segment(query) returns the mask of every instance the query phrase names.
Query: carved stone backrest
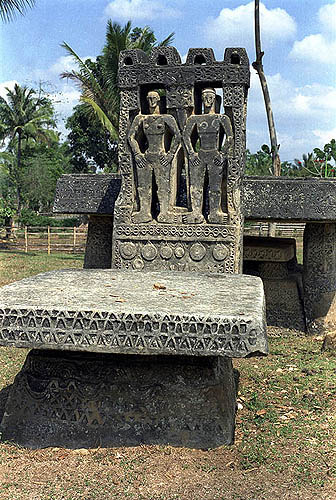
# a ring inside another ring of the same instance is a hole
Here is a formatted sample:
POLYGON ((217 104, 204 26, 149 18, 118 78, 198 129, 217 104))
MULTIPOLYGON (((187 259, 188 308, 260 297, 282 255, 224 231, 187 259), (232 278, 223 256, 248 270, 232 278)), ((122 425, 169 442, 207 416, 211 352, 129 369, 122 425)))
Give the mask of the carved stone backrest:
POLYGON ((119 85, 121 92, 119 135, 119 162, 123 185, 115 207, 113 240, 112 267, 125 269, 180 270, 235 273, 241 271, 241 248, 243 219, 240 198, 245 161, 245 146, 246 108, 250 74, 248 58, 245 49, 229 48, 225 50, 224 61, 216 61, 212 49, 189 49, 186 62, 182 65, 180 56, 174 47, 155 47, 149 56, 140 50, 128 50, 121 53, 119 63, 119 85), (223 107, 221 107, 221 92, 223 96, 223 107))

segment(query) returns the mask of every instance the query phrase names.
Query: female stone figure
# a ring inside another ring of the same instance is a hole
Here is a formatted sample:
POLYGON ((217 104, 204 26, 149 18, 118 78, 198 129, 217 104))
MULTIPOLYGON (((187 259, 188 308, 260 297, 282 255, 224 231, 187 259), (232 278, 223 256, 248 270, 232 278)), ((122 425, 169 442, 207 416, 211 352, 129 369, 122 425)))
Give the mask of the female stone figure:
POLYGON ((209 212, 208 221, 211 223, 223 223, 223 217, 222 200, 223 182, 227 172, 224 172, 226 165, 225 161, 227 154, 231 149, 233 144, 233 135, 232 126, 229 117, 224 114, 215 113, 216 93, 213 88, 206 88, 202 90, 202 99, 204 110, 204 115, 193 115, 188 118, 183 134, 184 143, 189 159, 190 191, 190 195, 192 212, 185 216, 186 222, 193 223, 200 223, 204 222, 204 217, 202 213, 204 183, 206 171, 208 172, 209 184, 209 212), (191 139, 196 127, 199 143, 199 152, 195 151, 191 139), (220 135, 225 135, 225 142, 223 148, 221 148, 220 139, 220 135))
POLYGON ((152 221, 151 205, 152 203, 152 178, 154 174, 158 189, 157 193, 160 206, 160 212, 158 216, 158 222, 169 222, 170 176, 172 162, 175 154, 180 144, 181 137, 175 120, 173 116, 166 114, 160 114, 159 104, 160 100, 160 95, 155 91, 150 91, 147 96, 147 100, 149 107, 149 115, 140 114, 136 116, 130 128, 128 136, 128 141, 134 155, 137 174, 137 188, 140 208, 138 212, 133 213, 132 218, 134 222, 143 223, 152 221), (142 131, 147 143, 147 147, 143 153, 141 150, 138 135, 142 131), (169 130, 172 137, 170 147, 167 152, 165 148, 165 136, 169 130))

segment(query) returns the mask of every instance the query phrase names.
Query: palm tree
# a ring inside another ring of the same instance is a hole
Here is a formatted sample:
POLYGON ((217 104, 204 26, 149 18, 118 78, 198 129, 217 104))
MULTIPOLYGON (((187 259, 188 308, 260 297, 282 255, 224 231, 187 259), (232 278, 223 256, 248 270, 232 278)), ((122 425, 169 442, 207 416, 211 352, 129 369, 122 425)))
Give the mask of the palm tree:
POLYGON ((118 141, 119 99, 119 93, 117 85, 117 81, 118 63, 120 52, 127 49, 141 49, 148 53, 155 46, 169 46, 173 39, 175 33, 171 33, 166 39, 158 43, 153 32, 149 27, 132 29, 131 21, 127 22, 123 27, 119 24, 109 20, 107 24, 106 41, 102 55, 98 56, 95 63, 89 60, 83 61, 77 54, 65 41, 62 46, 73 58, 79 67, 79 71, 63 72, 60 77, 70 79, 78 84, 82 92, 81 100, 88 105, 88 109, 94 112, 104 126, 109 131, 112 140, 118 141))
POLYGON ((17 13, 23 15, 26 9, 34 6, 36 0, 0 0, 0 15, 1 19, 5 22, 11 21, 17 13))
POLYGON ((49 141, 55 138, 55 132, 49 127, 54 127, 55 123, 52 117, 53 113, 53 109, 50 100, 40 95, 36 95, 36 90, 25 87, 21 87, 16 83, 13 90, 7 89, 7 100, 0 96, 0 139, 4 145, 7 140, 7 151, 16 151, 16 163, 12 168, 12 174, 16 184, 17 196, 17 214, 20 215, 22 204, 21 188, 22 176, 22 153, 24 145, 31 140, 36 141, 40 140, 49 141))

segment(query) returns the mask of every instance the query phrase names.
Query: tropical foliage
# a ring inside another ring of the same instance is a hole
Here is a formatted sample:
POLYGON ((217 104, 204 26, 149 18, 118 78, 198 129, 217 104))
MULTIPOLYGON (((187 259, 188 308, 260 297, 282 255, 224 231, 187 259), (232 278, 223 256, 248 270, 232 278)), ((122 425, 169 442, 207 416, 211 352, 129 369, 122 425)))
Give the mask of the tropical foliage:
POLYGON ((52 199, 55 180, 66 169, 66 163, 64 151, 66 147, 59 144, 59 136, 54 129, 55 125, 54 112, 51 100, 46 97, 41 89, 39 91, 15 84, 13 91, 7 88, 7 99, 0 97, 0 139, 5 150, 0 153, 0 193, 5 203, 2 208, 7 211, 13 211, 19 216, 24 205, 31 205, 40 209, 49 207, 52 199), (62 158, 59 154, 62 150, 62 158))
MULTIPOLYGON (((65 41, 62 45, 72 57, 78 69, 62 73, 60 78, 66 78, 75 82, 80 88, 82 93, 81 98, 83 106, 80 110, 76 109, 78 119, 78 113, 86 113, 91 121, 93 126, 97 128, 97 123, 93 117, 99 120, 105 130, 109 135, 106 143, 107 147, 105 151, 111 153, 114 157, 112 161, 107 163, 109 169, 116 160, 116 146, 118 139, 118 129, 120 100, 117 84, 118 63, 120 52, 127 49, 141 49, 148 53, 155 46, 167 46, 173 41, 174 32, 161 42, 158 42, 153 32, 149 27, 141 28, 132 28, 130 20, 124 27, 109 20, 107 24, 106 41, 101 55, 97 57, 95 61, 89 60, 83 61, 78 55, 65 41)), ((72 127, 73 121, 67 124, 72 127)), ((93 156, 88 153, 88 157, 93 156)))
POLYGON ((35 4, 35 0, 0 0, 0 17, 3 21, 7 22, 12 20, 18 13, 22 15, 25 13, 26 9, 31 7, 35 4))

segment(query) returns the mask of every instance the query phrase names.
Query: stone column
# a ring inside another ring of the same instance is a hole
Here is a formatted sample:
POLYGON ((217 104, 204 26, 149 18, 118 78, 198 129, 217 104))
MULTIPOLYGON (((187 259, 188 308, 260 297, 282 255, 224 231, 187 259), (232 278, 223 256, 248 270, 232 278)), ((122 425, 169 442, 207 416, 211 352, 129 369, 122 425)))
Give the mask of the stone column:
POLYGON ((113 216, 90 215, 89 220, 88 230, 84 262, 84 268, 89 269, 89 268, 100 269, 111 269, 112 251, 113 216))
POLYGON ((304 289, 304 304, 308 333, 322 333, 333 324, 336 324, 336 223, 307 223, 304 234, 304 273, 303 277, 304 289))

